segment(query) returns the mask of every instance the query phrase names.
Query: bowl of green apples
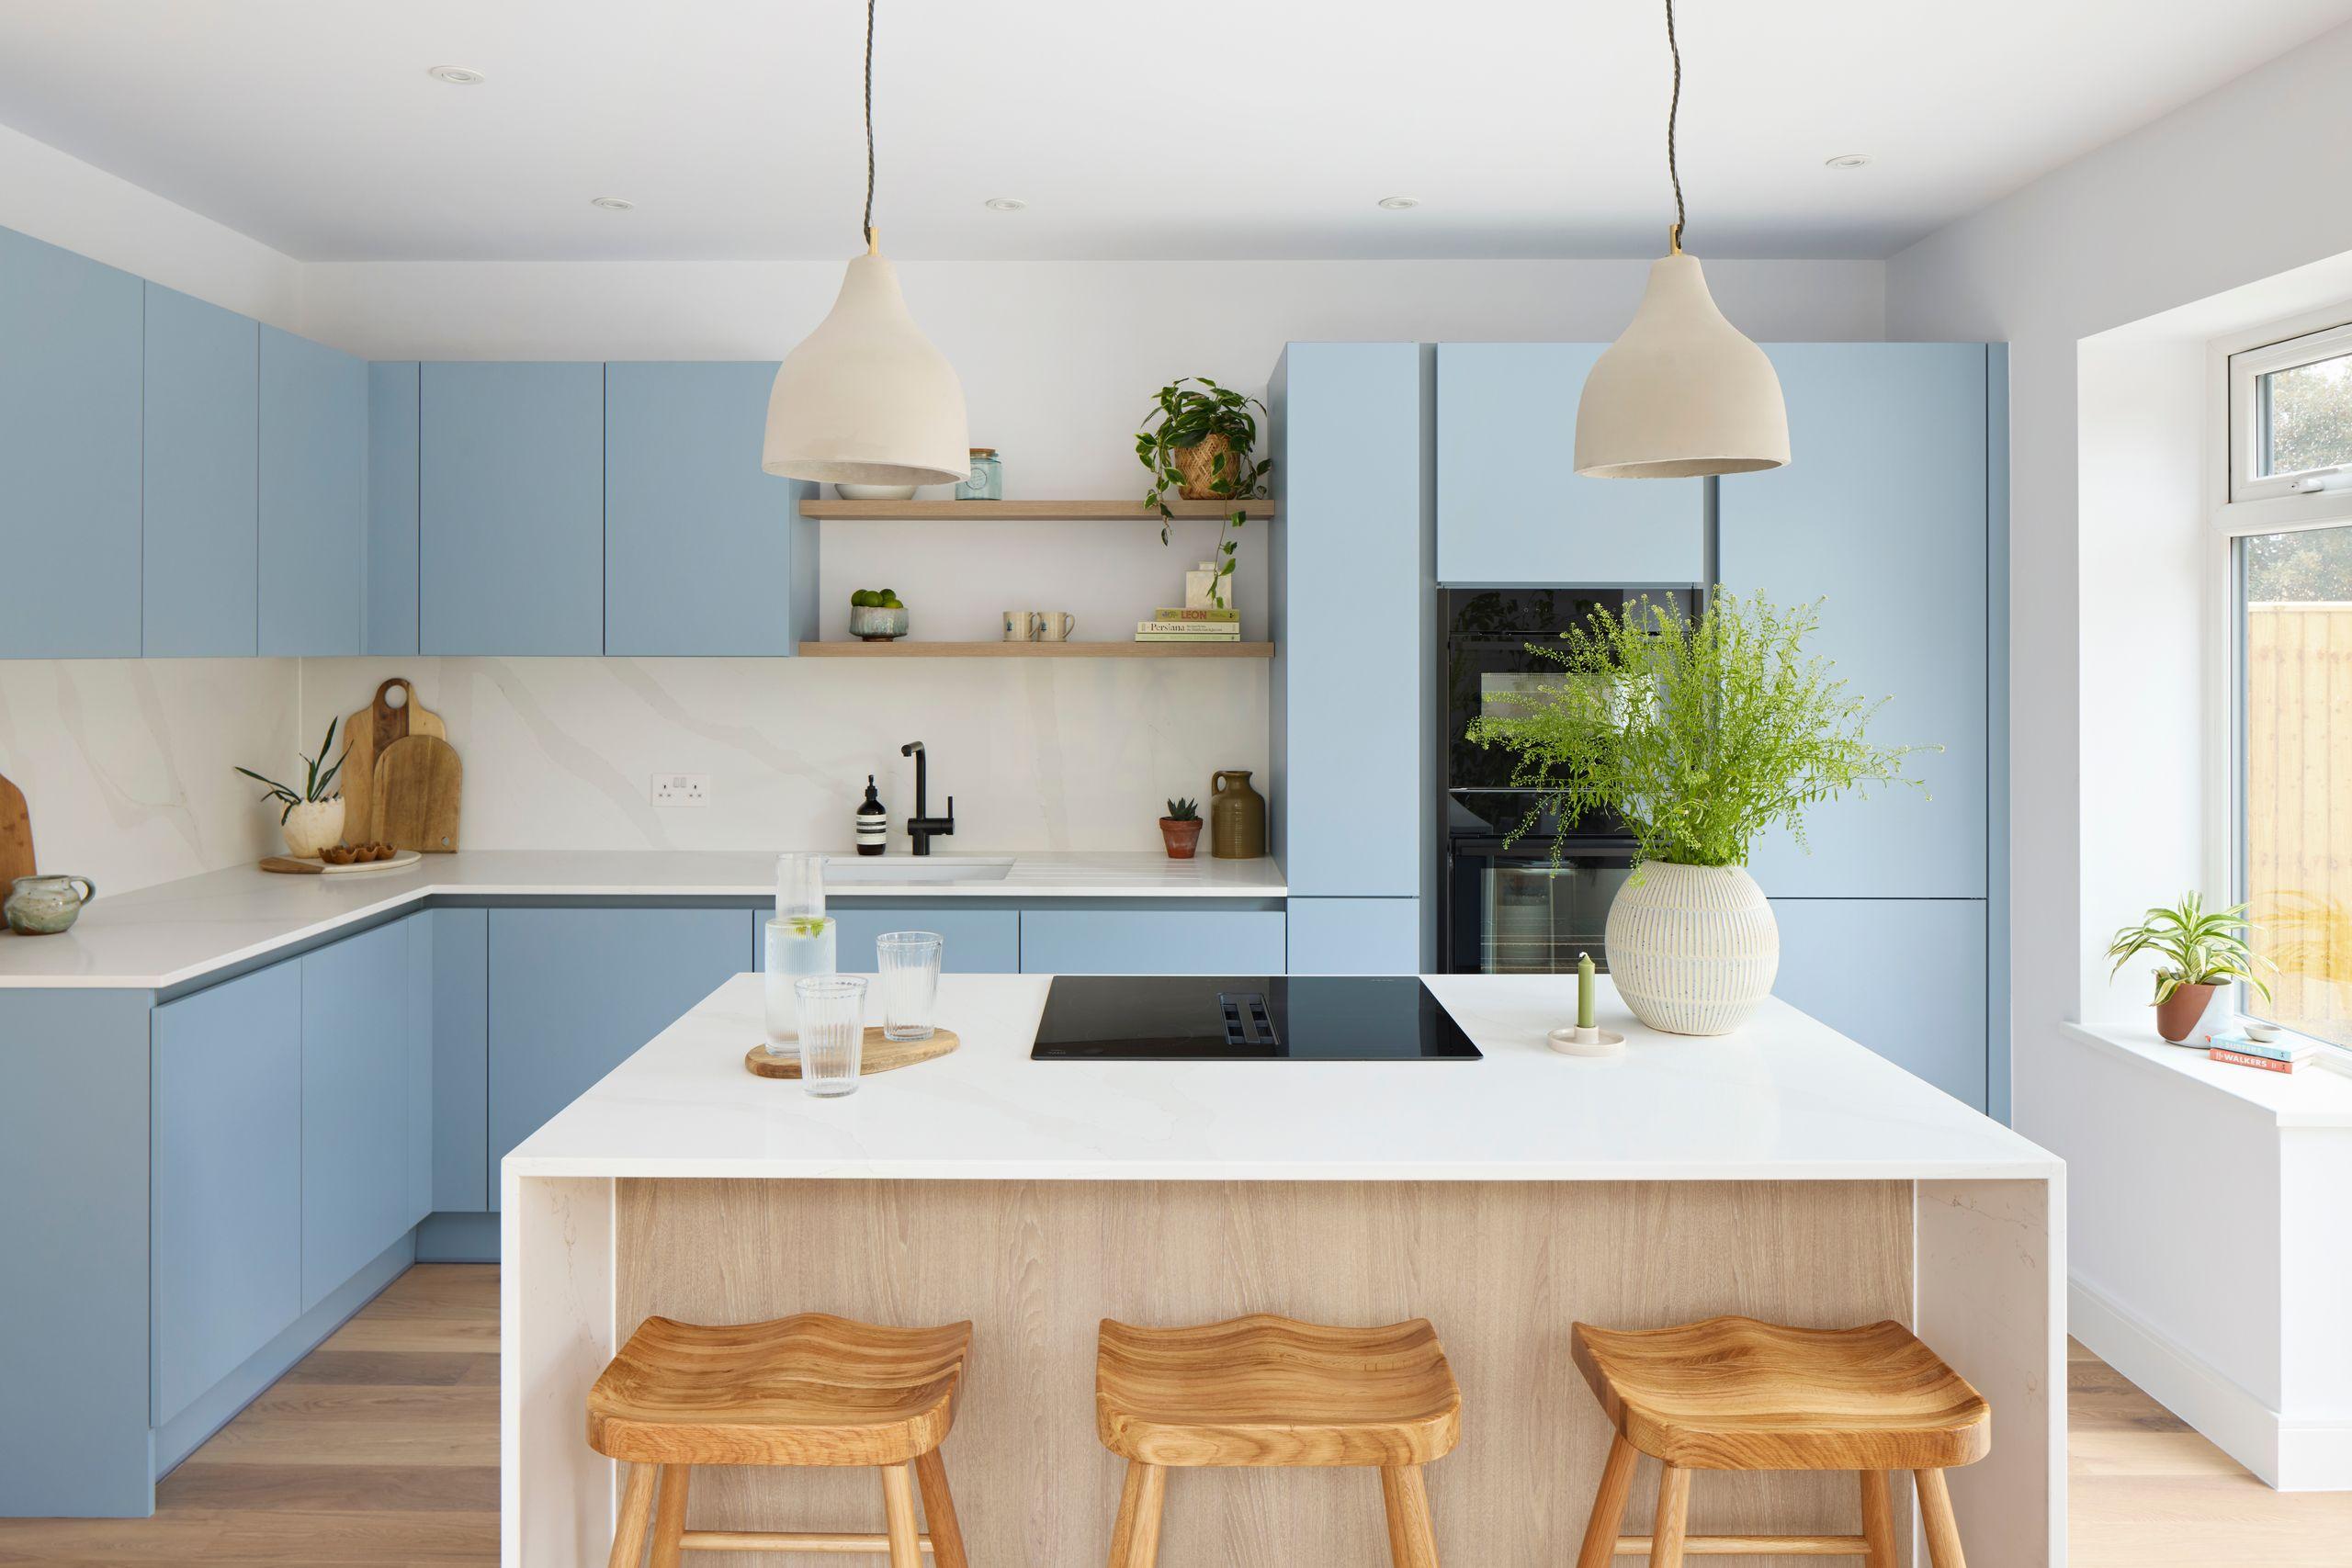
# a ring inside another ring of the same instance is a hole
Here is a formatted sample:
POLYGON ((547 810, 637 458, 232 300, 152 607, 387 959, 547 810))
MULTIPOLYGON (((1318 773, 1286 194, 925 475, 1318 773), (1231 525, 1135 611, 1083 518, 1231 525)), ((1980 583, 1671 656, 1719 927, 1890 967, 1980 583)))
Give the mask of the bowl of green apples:
POLYGON ((849 626, 852 635, 865 641, 890 641, 906 635, 909 625, 908 611, 894 591, 886 588, 876 590, 859 590, 852 592, 849 626))

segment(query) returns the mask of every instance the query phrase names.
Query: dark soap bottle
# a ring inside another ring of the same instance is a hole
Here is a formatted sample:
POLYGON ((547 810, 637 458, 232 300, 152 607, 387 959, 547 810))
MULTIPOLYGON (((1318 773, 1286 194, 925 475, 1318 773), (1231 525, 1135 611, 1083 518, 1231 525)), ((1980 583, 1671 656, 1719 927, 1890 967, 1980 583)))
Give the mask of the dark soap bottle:
POLYGON ((879 798, 874 776, 869 774, 863 802, 856 807, 854 817, 854 838, 857 852, 865 856, 878 856, 885 853, 888 833, 888 818, 887 809, 879 798))

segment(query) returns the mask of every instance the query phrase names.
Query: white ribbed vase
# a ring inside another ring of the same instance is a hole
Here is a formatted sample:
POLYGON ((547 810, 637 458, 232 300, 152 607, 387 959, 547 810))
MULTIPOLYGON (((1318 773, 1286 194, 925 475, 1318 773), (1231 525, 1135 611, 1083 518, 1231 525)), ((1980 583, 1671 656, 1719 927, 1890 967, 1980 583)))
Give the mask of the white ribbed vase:
POLYGON ((1742 866, 1704 867, 1646 861, 1615 896, 1607 917, 1605 938, 1611 979, 1636 1019, 1655 1030, 1698 1036, 1727 1033, 1746 1022, 1769 995, 1778 968, 1779 942, 1776 920, 1762 889, 1742 866))

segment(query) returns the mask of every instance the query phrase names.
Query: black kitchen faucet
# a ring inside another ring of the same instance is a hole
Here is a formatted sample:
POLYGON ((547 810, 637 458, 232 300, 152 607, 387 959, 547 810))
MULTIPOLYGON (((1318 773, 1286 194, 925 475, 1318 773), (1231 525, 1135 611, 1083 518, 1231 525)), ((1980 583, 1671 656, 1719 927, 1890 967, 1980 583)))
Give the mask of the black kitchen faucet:
POLYGON ((930 852, 930 840, 936 836, 952 836, 955 830, 953 795, 948 795, 946 816, 935 818, 928 815, 926 755, 923 742, 917 740, 902 746, 901 754, 915 759, 915 814, 907 823, 913 855, 927 856, 930 852))

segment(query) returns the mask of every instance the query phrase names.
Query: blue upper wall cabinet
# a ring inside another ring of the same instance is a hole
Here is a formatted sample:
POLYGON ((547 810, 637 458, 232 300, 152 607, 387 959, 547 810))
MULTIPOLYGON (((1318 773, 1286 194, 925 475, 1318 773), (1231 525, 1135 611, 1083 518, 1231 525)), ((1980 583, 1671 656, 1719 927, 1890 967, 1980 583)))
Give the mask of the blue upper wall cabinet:
POLYGON ((418 590, 419 366, 413 362, 380 362, 368 365, 368 415, 366 530, 366 590, 363 633, 364 652, 379 656, 405 656, 418 653, 418 590))
POLYGON ((1988 350, 1982 344, 1768 344, 1786 396, 1794 459, 1784 468, 1720 479, 1720 578, 1726 588, 1787 605, 1822 600, 1815 646, 1858 696, 1888 699, 1869 726, 1873 740, 1945 748, 1910 760, 1929 792, 1884 788, 1814 809, 1807 817, 1808 854, 1781 834, 1756 844, 1750 869, 1773 897, 1984 898, 1987 890, 1988 541, 1986 454, 1988 350))
POLYGON ((603 653, 605 366, 575 363, 433 363, 421 367, 419 514, 420 652, 428 655, 597 655, 603 653))
POLYGON ((605 608, 604 651, 610 655, 789 655, 802 637, 814 637, 815 524, 798 519, 794 501, 815 486, 768 475, 759 467, 768 396, 776 368, 774 363, 614 363, 605 367, 605 608))
POLYGON ((253 320, 152 283, 145 285, 143 462, 142 652, 149 657, 251 657, 258 650, 258 513, 257 509, 258 327, 253 320))
POLYGON ((365 524, 368 418, 367 362, 281 331, 263 326, 259 352, 259 651, 266 656, 340 656, 359 654, 365 566, 365 524))
POLYGON ((126 658, 141 654, 141 430, 143 286, 139 278, 9 231, 0 230, 0 558, 7 561, 7 590, 0 608, 0 658, 126 658))
POLYGON ((1704 491, 1700 479, 1652 480, 1588 479, 1572 471, 1576 414, 1585 378, 1606 344, 1442 344, 1437 350, 1437 580, 1450 585, 1690 584, 1704 576, 1704 491))

